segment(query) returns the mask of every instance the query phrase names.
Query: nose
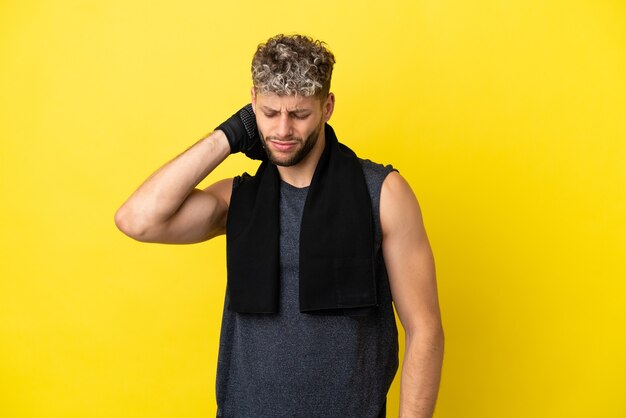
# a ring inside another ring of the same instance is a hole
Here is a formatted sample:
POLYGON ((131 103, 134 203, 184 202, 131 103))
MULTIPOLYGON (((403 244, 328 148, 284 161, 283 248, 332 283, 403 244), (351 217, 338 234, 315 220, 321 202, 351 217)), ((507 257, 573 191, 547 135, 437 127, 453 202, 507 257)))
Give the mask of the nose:
POLYGON ((284 139, 289 137, 293 135, 291 121, 287 113, 282 113, 279 117, 278 124, 276 130, 276 136, 280 139, 284 139))

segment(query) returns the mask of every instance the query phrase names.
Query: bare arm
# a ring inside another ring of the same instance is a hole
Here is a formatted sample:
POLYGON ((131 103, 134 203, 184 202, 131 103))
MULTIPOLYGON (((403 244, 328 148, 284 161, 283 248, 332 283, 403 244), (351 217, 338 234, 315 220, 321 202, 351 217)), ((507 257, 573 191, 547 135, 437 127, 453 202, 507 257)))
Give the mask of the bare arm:
POLYGON ((383 231, 383 251, 395 307, 406 336, 406 344, 401 377, 400 400, 400 418, 431 418, 434 410, 439 387, 443 355, 444 337, 439 308, 433 256, 424 227, 418 202, 406 181, 397 172, 391 172, 385 180, 381 194, 381 223, 383 231))
POLYGON ((139 241, 166 243, 191 243, 203 241, 224 233, 226 217, 232 184, 232 179, 222 180, 203 190, 196 189, 197 185, 223 161, 230 154, 230 147, 226 137, 221 130, 216 130, 155 172, 140 186, 116 212, 115 221, 119 229, 127 235, 139 241))

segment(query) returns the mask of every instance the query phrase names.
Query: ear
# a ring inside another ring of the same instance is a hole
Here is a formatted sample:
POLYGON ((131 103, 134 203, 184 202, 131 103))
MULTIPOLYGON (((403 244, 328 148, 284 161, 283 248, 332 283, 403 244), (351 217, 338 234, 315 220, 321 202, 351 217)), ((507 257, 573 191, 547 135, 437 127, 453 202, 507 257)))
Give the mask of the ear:
POLYGON ((335 97, 333 93, 331 92, 330 91, 323 105, 323 118, 324 122, 327 122, 331 117, 333 113, 334 109, 335 101, 335 97))
POLYGON ((250 91, 252 107, 254 113, 256 113, 256 92, 254 86, 252 86, 250 91))

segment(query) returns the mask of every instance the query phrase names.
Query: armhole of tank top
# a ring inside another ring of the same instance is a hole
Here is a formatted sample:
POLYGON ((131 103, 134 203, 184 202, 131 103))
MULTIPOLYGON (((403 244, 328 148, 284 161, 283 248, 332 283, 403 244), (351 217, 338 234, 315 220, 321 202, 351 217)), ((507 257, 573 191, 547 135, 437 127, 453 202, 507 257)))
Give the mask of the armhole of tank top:
POLYGON ((375 215, 377 220, 376 224, 381 241, 382 246, 382 238, 383 234, 382 229, 382 225, 380 213, 381 200, 383 185, 387 177, 390 173, 394 171, 399 172, 398 170, 394 168, 390 165, 386 165, 381 171, 382 172, 381 177, 380 184, 378 192, 377 201, 378 202, 375 215))
POLYGON ((379 164, 367 159, 363 159, 361 163, 369 190, 370 182, 374 184, 370 193, 373 206, 375 204, 372 208, 375 219, 376 235, 381 240, 377 244, 382 244, 382 229, 380 213, 380 203, 383 184, 387 176, 394 171, 399 172, 391 165, 385 165, 379 164))

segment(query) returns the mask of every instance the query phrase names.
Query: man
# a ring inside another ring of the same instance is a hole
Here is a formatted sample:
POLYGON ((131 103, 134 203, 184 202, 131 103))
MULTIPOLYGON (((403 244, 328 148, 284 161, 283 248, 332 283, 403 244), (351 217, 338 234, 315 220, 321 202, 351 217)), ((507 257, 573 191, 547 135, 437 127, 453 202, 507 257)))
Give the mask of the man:
POLYGON ((140 241, 166 243, 197 243, 226 233, 228 278, 217 372, 218 417, 384 417, 387 392, 398 367, 397 333, 392 302, 407 336, 401 379, 400 417, 432 417, 437 395, 443 354, 443 335, 437 297, 434 263, 417 200, 408 184, 394 168, 361 159, 339 141, 328 123, 334 110, 335 98, 329 87, 335 58, 323 43, 301 35, 277 36, 258 46, 252 64, 251 102, 203 139, 150 176, 117 211, 116 224, 125 234, 140 241), (245 175, 219 181, 200 191, 196 186, 232 153, 240 151, 262 162, 255 176, 245 175))

